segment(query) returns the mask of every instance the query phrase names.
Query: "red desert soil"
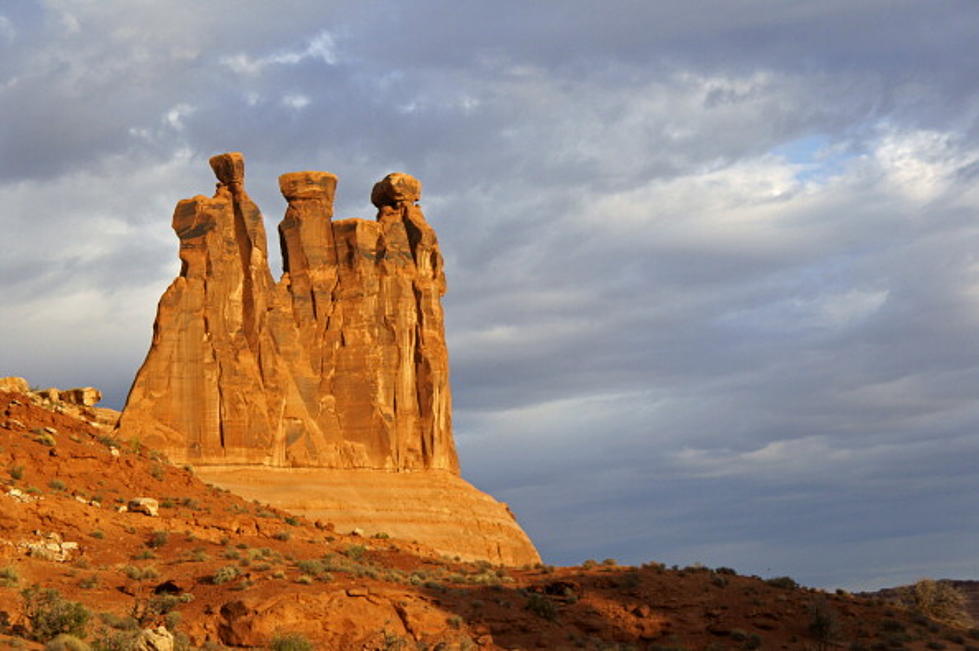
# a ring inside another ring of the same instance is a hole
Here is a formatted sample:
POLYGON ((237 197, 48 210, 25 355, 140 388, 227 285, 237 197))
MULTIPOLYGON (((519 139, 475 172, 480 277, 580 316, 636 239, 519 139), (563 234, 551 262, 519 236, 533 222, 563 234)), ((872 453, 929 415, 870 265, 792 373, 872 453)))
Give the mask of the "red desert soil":
POLYGON ((176 648, 267 647, 276 635, 301 634, 317 649, 891 649, 977 648, 979 632, 949 629, 879 600, 770 583, 721 568, 666 569, 654 562, 638 568, 588 562, 579 567, 498 568, 485 563, 456 562, 413 542, 333 531, 333 525, 312 522, 201 482, 191 469, 172 466, 159 453, 108 437, 88 424, 33 404, 30 395, 0 392, 0 642, 13 648, 44 648, 31 638, 20 592, 32 585, 55 589, 93 612, 85 639, 120 641, 136 623, 125 618, 135 614, 143 627, 167 625, 178 633, 176 648), (158 499, 158 518, 118 508, 138 496, 158 499), (814 608, 837 628, 826 645, 810 631, 814 608))

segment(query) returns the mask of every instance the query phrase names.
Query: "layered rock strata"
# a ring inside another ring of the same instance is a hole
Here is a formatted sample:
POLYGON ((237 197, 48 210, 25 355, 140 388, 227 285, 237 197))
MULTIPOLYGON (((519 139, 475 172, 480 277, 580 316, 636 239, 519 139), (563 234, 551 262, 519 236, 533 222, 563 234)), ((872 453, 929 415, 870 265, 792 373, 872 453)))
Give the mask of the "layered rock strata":
MULTIPOLYGON (((219 182, 214 197, 197 196, 178 202, 172 224, 180 242, 181 271, 160 300, 151 348, 135 379, 119 424, 120 431, 166 453, 174 461, 199 465, 359 471, 344 481, 388 483, 391 473, 410 471, 449 475, 459 498, 440 519, 470 521, 445 537, 465 533, 481 518, 498 518, 493 508, 480 515, 464 504, 489 498, 458 478, 459 469, 451 430, 451 399, 441 303, 445 282, 437 239, 418 205, 422 184, 406 174, 391 174, 374 186, 371 199, 377 210, 376 220, 332 219, 337 177, 325 172, 306 171, 281 175, 278 183, 289 206, 279 227, 284 273, 277 283, 270 272, 263 216, 245 190, 242 154, 230 153, 209 160, 219 182)), ((490 525, 494 561, 534 562, 538 557, 530 542, 513 520, 513 533, 490 525)), ((425 490, 405 480, 408 501, 424 501, 425 490)), ((387 508, 368 499, 358 509, 367 523, 370 511, 387 508)))

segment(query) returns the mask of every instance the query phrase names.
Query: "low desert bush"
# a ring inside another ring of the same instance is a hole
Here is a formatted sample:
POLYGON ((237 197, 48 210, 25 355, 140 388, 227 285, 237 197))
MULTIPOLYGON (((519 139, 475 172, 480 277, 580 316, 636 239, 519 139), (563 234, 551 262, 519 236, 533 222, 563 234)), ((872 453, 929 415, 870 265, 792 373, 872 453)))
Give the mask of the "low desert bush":
POLYGON ((270 651, 313 651, 314 648, 312 644, 305 636, 295 633, 290 633, 286 634, 280 634, 274 637, 269 646, 270 651))
POLYGON ((768 585, 779 588, 786 589, 795 589, 799 587, 798 583, 790 577, 786 576, 779 577, 770 578, 765 581, 768 585))
POLYGON ((159 572, 154 566, 147 566, 141 567, 130 565, 128 565, 122 568, 123 573, 130 579, 139 581, 149 579, 154 579, 159 577, 159 572))
POLYGON ((56 589, 44 588, 35 585, 22 591, 23 613, 29 624, 29 635, 31 639, 42 642, 52 639, 61 634, 66 634, 83 637, 91 613, 81 604, 64 599, 56 589))
POLYGON ((48 642, 44 647, 45 651, 90 651, 91 647, 87 643, 75 636, 66 634, 61 634, 48 642))
POLYGON ((14 587, 19 581, 19 575, 16 569, 11 566, 0 568, 0 587, 14 587))
POLYGON ((840 636, 840 623, 838 614, 825 599, 819 599, 810 603, 808 607, 809 615, 808 629, 810 634, 817 642, 821 648, 826 648, 840 636))
POLYGON ((531 593, 528 598, 525 609, 545 619, 552 621, 557 620, 557 609, 554 603, 542 595, 534 593, 531 593))
POLYGON ((152 533, 146 544, 148 547, 156 549, 165 546, 169 539, 168 531, 158 530, 152 533))
POLYGON ((226 583, 240 577, 240 571, 236 566, 230 565, 219 568, 212 577, 211 582, 216 585, 226 583))

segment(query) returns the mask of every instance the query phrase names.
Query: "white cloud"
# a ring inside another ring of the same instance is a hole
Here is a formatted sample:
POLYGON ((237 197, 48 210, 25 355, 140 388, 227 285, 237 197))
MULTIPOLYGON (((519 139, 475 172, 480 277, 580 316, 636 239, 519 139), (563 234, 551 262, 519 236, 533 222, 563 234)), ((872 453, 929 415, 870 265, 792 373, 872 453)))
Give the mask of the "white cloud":
POLYGON ((8 43, 12 42, 16 39, 17 33, 16 29, 12 21, 4 15, 0 15, 0 41, 7 41, 8 43))
POLYGON ((222 57, 221 63, 236 73, 245 76, 256 76, 262 73, 265 68, 274 65, 294 65, 310 59, 319 60, 330 66, 334 66, 338 64, 335 41, 332 35, 324 29, 307 42, 306 47, 300 50, 281 50, 262 57, 253 57, 243 53, 222 57))
POLYGON ((185 103, 181 103, 173 107, 164 114, 164 123, 176 131, 182 131, 185 127, 183 120, 195 111, 195 107, 185 103))
POLYGON ((288 94, 282 97, 281 101, 282 105, 294 110, 298 111, 303 109, 309 105, 312 101, 308 97, 302 94, 295 93, 293 94, 288 94))
POLYGON ((873 153, 887 180, 895 191, 910 199, 921 202, 934 199, 947 189, 953 180, 955 172, 979 161, 979 149, 964 148, 956 142, 956 137, 948 132, 933 130, 917 130, 903 131, 891 128, 886 130, 878 142, 873 153))

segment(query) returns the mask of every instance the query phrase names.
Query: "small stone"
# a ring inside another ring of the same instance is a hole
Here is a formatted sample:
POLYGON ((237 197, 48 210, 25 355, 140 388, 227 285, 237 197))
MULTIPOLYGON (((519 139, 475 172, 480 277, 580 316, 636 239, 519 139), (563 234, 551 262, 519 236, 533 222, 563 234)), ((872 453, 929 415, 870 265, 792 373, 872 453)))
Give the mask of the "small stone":
POLYGON ((354 528, 350 533, 351 536, 359 537, 363 537, 364 535, 364 530, 360 528, 354 528))
POLYGON ((128 512, 128 507, 125 505, 121 505, 116 508, 116 511, 120 513, 124 513, 128 512))
POLYGON ((118 457, 120 456, 120 452, 118 448, 111 448, 110 450, 110 454, 114 457, 118 457))
POLYGON ((346 591, 347 596, 352 597, 365 597, 369 595, 369 590, 365 587, 356 587, 354 588, 348 588, 346 591))
POLYGON ((147 497, 138 497, 130 500, 127 505, 130 512, 142 513, 151 517, 158 517, 159 502, 156 499, 147 497))
POLYGON ((47 426, 42 429, 46 432, 53 435, 58 433, 58 431, 55 427, 47 426))

